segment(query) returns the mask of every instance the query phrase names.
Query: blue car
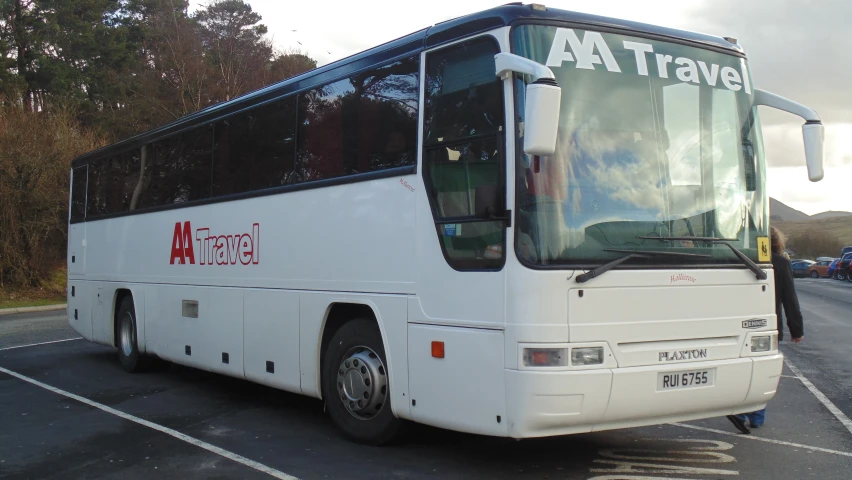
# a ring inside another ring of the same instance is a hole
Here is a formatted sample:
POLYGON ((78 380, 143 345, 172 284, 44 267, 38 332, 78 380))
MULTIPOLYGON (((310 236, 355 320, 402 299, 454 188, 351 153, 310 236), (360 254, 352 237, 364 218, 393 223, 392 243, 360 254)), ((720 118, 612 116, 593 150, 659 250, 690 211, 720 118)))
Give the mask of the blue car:
POLYGON ((804 277, 808 276, 809 272, 809 267, 817 262, 809 260, 793 260, 791 263, 792 268, 794 277, 804 277))
POLYGON ((830 278, 834 278, 834 273, 838 264, 840 260, 839 258, 833 260, 829 266, 828 273, 828 277, 830 278))

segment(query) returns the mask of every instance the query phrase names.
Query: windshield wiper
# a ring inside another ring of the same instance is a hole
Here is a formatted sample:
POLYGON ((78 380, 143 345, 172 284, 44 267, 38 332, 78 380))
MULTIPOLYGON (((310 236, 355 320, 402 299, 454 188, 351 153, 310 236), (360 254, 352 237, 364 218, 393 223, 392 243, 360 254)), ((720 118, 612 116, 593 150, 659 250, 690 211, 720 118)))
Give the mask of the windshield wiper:
POLYGON ((649 240, 672 241, 692 241, 703 242, 709 244, 717 244, 724 245, 731 249, 732 251, 742 263, 748 267, 751 271, 755 273, 757 279, 762 280, 767 279, 767 273, 763 270, 743 253, 731 244, 732 241, 738 241, 738 239, 729 239, 710 237, 678 236, 674 237, 648 236, 637 236, 636 239, 649 240))
POLYGON ((605 249, 603 251, 628 253, 629 254, 602 265, 590 271, 577 276, 576 283, 584 283, 589 280, 597 277, 619 265, 633 258, 647 258, 655 255, 660 256, 675 256, 712 258, 710 255, 677 252, 655 251, 642 251, 632 250, 610 249, 605 249))

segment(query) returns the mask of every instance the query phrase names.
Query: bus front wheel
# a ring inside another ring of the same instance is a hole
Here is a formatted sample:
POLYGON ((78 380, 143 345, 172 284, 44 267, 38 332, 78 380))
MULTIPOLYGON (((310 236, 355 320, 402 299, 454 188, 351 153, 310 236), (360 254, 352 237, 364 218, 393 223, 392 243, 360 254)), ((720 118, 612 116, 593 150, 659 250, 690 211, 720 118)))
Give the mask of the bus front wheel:
POLYGON ((395 439, 400 431, 402 420, 395 417, 391 410, 390 387, 385 353, 380 333, 374 321, 360 318, 347 322, 332 336, 323 363, 323 395, 330 417, 337 428, 350 440, 371 445, 382 445, 395 439))

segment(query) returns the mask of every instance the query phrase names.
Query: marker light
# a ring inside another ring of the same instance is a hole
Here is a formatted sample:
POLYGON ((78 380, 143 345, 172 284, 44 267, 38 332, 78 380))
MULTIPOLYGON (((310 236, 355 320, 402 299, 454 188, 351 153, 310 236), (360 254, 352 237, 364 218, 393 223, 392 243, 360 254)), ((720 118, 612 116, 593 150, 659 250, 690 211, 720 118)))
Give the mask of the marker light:
POLYGON ((589 347, 585 348, 576 348, 571 350, 571 362, 573 366, 581 366, 602 364, 604 360, 604 352, 603 347, 589 347))
POLYGON ((541 367, 554 367, 567 366, 568 362, 567 349, 561 348, 524 348, 523 353, 523 358, 524 366, 541 367))
POLYGON ((431 351, 432 357, 437 358, 445 358, 445 349, 443 341, 431 341, 431 351))
POLYGON ((751 352, 767 352, 771 350, 772 343, 771 339, 773 338, 770 336, 755 336, 751 338, 751 352))

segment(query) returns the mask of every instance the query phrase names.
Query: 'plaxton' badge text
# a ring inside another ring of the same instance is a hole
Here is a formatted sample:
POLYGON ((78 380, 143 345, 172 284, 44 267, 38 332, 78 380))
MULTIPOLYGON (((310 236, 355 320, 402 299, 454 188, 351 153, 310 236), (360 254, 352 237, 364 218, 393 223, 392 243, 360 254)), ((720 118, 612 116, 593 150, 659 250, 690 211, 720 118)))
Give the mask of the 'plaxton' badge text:
POLYGON ((690 360, 705 358, 709 355, 707 349, 693 349, 695 350, 690 350, 666 352, 659 352, 659 361, 667 361, 690 360))

